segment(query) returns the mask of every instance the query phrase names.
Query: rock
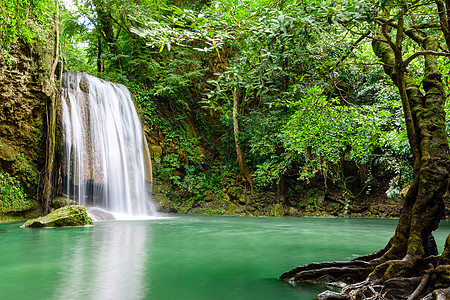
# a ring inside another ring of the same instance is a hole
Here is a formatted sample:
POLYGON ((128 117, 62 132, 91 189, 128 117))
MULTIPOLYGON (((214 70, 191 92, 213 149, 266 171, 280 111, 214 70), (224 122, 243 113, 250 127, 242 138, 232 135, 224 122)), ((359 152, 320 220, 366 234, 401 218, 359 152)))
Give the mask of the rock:
POLYGON ((283 206, 280 204, 278 203, 274 205, 270 212, 271 217, 272 216, 276 216, 279 217, 284 216, 285 211, 284 210, 283 206))
POLYGON ((163 151, 161 146, 153 145, 149 145, 149 151, 153 160, 161 159, 162 153, 163 151))
POLYGON ((245 211, 252 213, 257 211, 257 208, 256 208, 252 206, 245 206, 245 211))
POLYGON ((92 219, 89 217, 85 208, 81 206, 77 205, 73 205, 69 206, 66 206, 55 210, 49 214, 43 217, 38 218, 29 220, 22 225, 21 228, 28 227, 34 227, 38 228, 43 227, 51 227, 74 226, 80 226, 93 225, 92 219))
POLYGON ((306 198, 306 203, 316 205, 322 205, 325 201, 325 191, 320 190, 316 188, 315 188, 308 190, 306 198))
POLYGON ((95 222, 106 221, 111 220, 115 220, 115 218, 113 214, 100 208, 96 207, 90 207, 92 208, 87 208, 87 211, 90 218, 95 222))
POLYGON ((82 91, 86 93, 89 93, 89 85, 86 79, 84 78, 82 78, 79 83, 79 86, 81 90, 82 91))
POLYGON ((236 209, 236 204, 232 203, 230 204, 226 207, 226 213, 229 214, 233 214, 236 209))
MULTIPOLYGON (((7 60, 3 55, 0 62, 0 171, 8 173, 17 178, 24 189, 30 191, 30 198, 37 198, 37 183, 45 156, 44 148, 47 126, 46 116, 47 106, 56 96, 57 86, 48 80, 53 54, 36 43, 25 44, 21 42, 10 42, 7 60)), ((15 213, 25 213, 30 207, 24 206, 22 211, 16 211, 15 213)), ((54 142, 59 143, 58 138, 54 142)), ((50 48, 54 47, 49 43, 50 48)))
POLYGON ((245 194, 243 192, 239 197, 239 204, 246 205, 247 203, 247 198, 245 194))
POLYGON ((158 211, 168 211, 170 208, 170 203, 168 200, 166 195, 161 193, 158 193, 153 195, 153 199, 152 199, 156 206, 158 211))
POLYGON ((288 212, 289 215, 292 216, 296 216, 300 215, 299 211, 297 211, 299 210, 293 207, 289 207, 288 212))
POLYGON ((67 197, 61 196, 53 199, 51 203, 53 207, 53 208, 57 209, 66 206, 71 205, 75 205, 76 203, 75 201, 67 197))
POLYGON ((179 206, 177 210, 179 214, 187 214, 190 210, 191 208, 188 206, 179 206))
POLYGON ((189 212, 189 214, 202 214, 204 213, 204 209, 200 207, 194 207, 196 208, 192 208, 189 212))
POLYGON ((325 197, 326 195, 325 191, 319 190, 317 192, 317 203, 318 205, 322 205, 325 201, 325 197))
POLYGON ((160 185, 154 184, 152 190, 153 194, 157 194, 161 193, 170 189, 169 185, 165 184, 160 185))
POLYGON ((210 190, 208 190, 204 192, 203 196, 203 200, 207 202, 211 202, 211 201, 215 200, 215 194, 210 190))

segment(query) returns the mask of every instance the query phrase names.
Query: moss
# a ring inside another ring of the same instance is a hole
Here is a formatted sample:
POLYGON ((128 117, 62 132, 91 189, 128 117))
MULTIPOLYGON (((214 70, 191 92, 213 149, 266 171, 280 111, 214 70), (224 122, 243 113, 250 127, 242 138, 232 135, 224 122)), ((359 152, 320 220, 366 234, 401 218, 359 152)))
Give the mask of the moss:
POLYGON ((94 225, 90 217, 89 217, 85 208, 81 206, 75 205, 67 206, 55 210, 47 215, 43 217, 38 218, 29 220, 20 227, 51 227, 74 226, 79 226, 94 225))

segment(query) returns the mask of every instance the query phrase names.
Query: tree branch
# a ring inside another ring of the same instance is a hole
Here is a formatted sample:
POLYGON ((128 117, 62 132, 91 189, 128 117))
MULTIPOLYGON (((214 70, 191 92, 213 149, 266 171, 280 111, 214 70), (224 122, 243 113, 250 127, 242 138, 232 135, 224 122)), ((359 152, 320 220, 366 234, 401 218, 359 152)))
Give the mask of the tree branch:
POLYGON ((340 59, 334 66, 330 68, 330 71, 332 71, 341 63, 349 56, 357 45, 362 41, 370 34, 370 30, 365 33, 366 34, 361 35, 359 39, 352 44, 345 55, 342 57, 340 59))
POLYGON ((423 51, 415 53, 405 60, 403 66, 405 68, 416 58, 420 56, 431 55, 439 56, 450 57, 450 53, 444 52, 440 52, 428 50, 429 51, 423 51))

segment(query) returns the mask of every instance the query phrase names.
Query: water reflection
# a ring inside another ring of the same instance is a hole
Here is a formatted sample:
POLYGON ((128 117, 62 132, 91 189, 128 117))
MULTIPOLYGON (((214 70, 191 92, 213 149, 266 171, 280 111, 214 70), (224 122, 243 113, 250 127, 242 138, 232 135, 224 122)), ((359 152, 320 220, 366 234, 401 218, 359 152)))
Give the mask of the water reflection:
POLYGON ((89 239, 85 235, 75 240, 69 249, 65 251, 67 266, 59 277, 61 281, 55 292, 54 299, 142 299, 148 291, 145 279, 146 262, 150 261, 150 254, 145 245, 151 239, 151 228, 142 224, 119 222, 96 223, 94 230, 89 231, 89 239))

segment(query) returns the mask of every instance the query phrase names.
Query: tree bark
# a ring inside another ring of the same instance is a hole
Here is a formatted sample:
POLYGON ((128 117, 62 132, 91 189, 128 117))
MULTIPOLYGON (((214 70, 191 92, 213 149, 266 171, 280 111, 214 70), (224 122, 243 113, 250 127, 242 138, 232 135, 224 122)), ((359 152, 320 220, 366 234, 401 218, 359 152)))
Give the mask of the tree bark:
POLYGON ((249 185, 252 192, 253 192, 253 183, 250 172, 245 160, 245 156, 244 152, 240 146, 239 137, 240 132, 239 127, 239 123, 237 117, 238 112, 239 108, 239 94, 236 87, 233 92, 233 112, 232 116, 233 120, 233 125, 234 139, 237 158, 238 163, 241 175, 243 176, 243 180, 249 185))
MULTIPOLYGON (((56 147, 56 99, 57 95, 55 94, 51 96, 47 105, 47 126, 46 149, 46 157, 44 175, 44 179, 42 195, 42 210, 44 214, 48 214, 53 190, 53 176, 56 147)), ((55 15, 54 33, 55 35, 55 57, 50 72, 50 84, 55 86, 55 73, 59 57, 59 19, 58 2, 55 1, 56 10, 55 15)))

